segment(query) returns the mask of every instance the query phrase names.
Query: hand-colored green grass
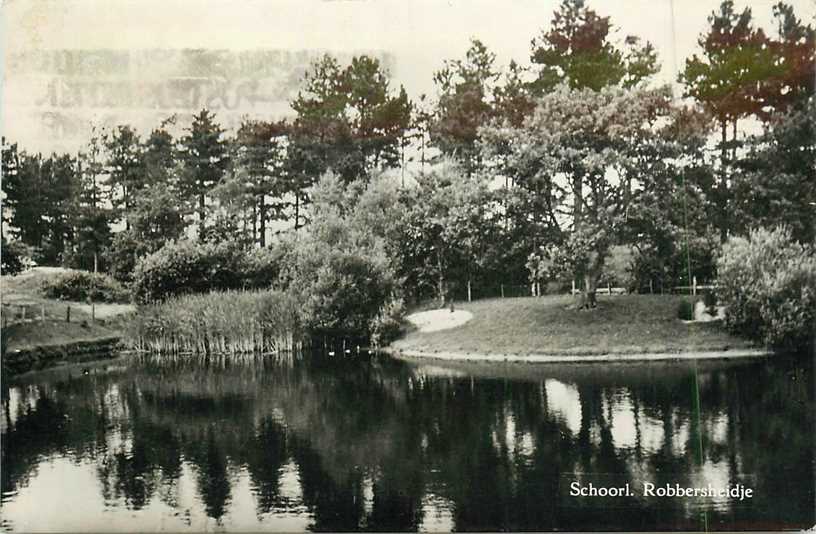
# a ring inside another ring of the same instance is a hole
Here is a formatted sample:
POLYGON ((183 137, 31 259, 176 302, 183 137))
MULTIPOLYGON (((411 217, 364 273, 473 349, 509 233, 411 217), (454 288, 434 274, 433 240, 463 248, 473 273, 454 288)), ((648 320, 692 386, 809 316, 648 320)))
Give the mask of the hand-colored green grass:
POLYGON ((493 299, 468 303, 457 303, 455 308, 471 311, 475 317, 463 326, 448 330, 424 333, 413 331, 393 344, 393 348, 419 350, 433 352, 523 354, 589 354, 708 351, 752 347, 750 342, 733 336, 725 331, 720 323, 685 324, 676 317, 681 296, 635 295, 599 297, 599 307, 591 311, 572 309, 575 299, 569 296, 554 296, 535 298, 493 299))

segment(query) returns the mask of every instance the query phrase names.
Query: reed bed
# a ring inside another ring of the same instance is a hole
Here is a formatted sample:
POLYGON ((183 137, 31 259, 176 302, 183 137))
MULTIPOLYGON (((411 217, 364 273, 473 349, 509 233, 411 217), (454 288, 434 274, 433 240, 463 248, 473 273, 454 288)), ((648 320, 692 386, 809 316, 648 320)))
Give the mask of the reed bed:
POLYGON ((300 320, 296 301, 286 293, 270 290, 254 291, 217 291, 173 297, 163 302, 141 306, 136 315, 126 328, 126 338, 131 347, 141 351, 163 354, 225 355, 283 353, 301 350, 300 320))

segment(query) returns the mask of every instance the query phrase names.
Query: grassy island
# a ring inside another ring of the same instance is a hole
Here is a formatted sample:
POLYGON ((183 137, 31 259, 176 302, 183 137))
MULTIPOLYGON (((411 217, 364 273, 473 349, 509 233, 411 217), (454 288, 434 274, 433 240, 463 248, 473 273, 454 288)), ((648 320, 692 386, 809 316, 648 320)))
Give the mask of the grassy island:
POLYGON ((414 329, 392 344, 393 349, 429 352, 446 352, 466 354, 496 354, 523 355, 534 354, 577 355, 668 353, 746 349, 754 347, 750 342, 727 333, 719 322, 686 323, 676 317, 681 296, 637 295, 600 297, 597 309, 589 311, 574 309, 571 296, 552 296, 537 298, 494 299, 457 304, 455 308, 472 312, 473 318, 462 326, 428 333, 414 329))

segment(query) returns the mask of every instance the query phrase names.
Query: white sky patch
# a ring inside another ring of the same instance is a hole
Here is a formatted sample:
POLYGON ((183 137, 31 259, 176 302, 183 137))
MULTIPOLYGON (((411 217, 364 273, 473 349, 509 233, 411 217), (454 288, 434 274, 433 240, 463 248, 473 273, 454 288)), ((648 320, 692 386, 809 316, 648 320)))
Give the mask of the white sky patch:
POLYGON ((281 473, 279 478, 280 494, 283 499, 295 503, 302 503, 303 493, 300 477, 297 465, 291 459, 288 463, 281 467, 281 473))
POLYGON ((374 481, 371 475, 367 474, 362 481, 363 507, 365 514, 370 516, 373 511, 374 501, 374 481))
POLYGON ((708 434, 708 439, 713 442, 719 444, 726 444, 728 437, 728 416, 725 414, 721 414, 709 423, 707 430, 708 434))
POLYGON ((580 398, 576 387, 562 383, 554 379, 547 379, 545 382, 545 388, 547 395, 548 408, 551 413, 557 414, 571 432, 576 435, 580 432, 581 426, 581 419, 580 398))
POLYGON ((610 426, 610 430, 615 448, 632 448, 636 446, 637 435, 636 432, 636 423, 633 404, 628 396, 621 395, 615 397, 611 403, 604 397, 604 413, 610 413, 611 416, 608 422, 610 426))
POLYGON ((678 456, 684 454, 688 445, 690 434, 690 424, 688 421, 682 420, 675 415, 674 418, 675 431, 672 437, 672 443, 673 453, 678 456))
POLYGON ((423 532, 449 532, 455 527, 453 514, 455 506, 453 502, 441 496, 429 492, 424 495, 422 499, 422 521, 419 530, 423 532))
MULTIPOLYGON (((424 94, 434 97, 433 73, 441 68, 445 59, 462 59, 472 37, 479 38, 496 56, 496 66, 503 69, 512 59, 523 65, 529 64, 530 42, 548 28, 559 0, 515 0, 510 6, 499 0, 452 0, 444 3, 433 0, 385 0, 328 2, 317 0, 247 0, 237 3, 227 0, 16 0, 3 4, 1 26, 4 63, 14 54, 35 50, 166 50, 199 49, 242 51, 263 50, 385 53, 394 58, 393 86, 403 85, 413 100, 424 94)), ((675 81, 687 58, 698 52, 697 38, 708 27, 707 18, 718 3, 711 0, 644 0, 594 1, 588 5, 602 16, 609 16, 616 29, 612 39, 619 42, 631 34, 654 43, 662 69, 654 82, 674 84, 675 95, 681 92, 675 81)), ((40 151, 59 144, 36 134, 41 118, 21 113, 12 105, 15 95, 41 94, 46 78, 27 81, 11 95, 5 93, 2 117, 4 136, 36 143, 40 151)), ((776 35, 771 9, 777 0, 736 0, 736 10, 751 6, 756 26, 763 27, 769 35, 776 35)), ((799 19, 811 21, 816 13, 816 3, 808 0, 791 0, 799 19)), ((124 121, 140 123, 132 114, 155 114, 156 110, 115 110, 124 121)), ((18 81, 16 72, 4 72, 4 85, 11 87, 18 81)), ((158 65, 136 74, 136 80, 162 68, 158 65)), ((275 103, 275 113, 287 113, 285 101, 275 103)), ((108 113, 104 110, 86 118, 103 121, 108 113)))
POLYGON ((662 421, 656 418, 645 415, 641 412, 640 420, 641 446, 644 452, 654 453, 662 448, 665 440, 665 433, 662 421))
POLYGON ((96 464, 92 461, 77 463, 67 458, 54 458, 40 465, 27 486, 23 487, 14 498, 3 503, 3 519, 11 523, 14 530, 48 532, 60 531, 89 532, 177 531, 197 531, 212 530, 216 521, 205 517, 203 508, 198 501, 193 481, 193 472, 185 464, 179 482, 179 509, 175 509, 164 503, 156 496, 141 510, 128 509, 120 499, 115 506, 108 506, 100 497, 101 487, 96 475, 96 464), (70 491, 66 491, 65 480, 71 480, 70 491), (189 525, 184 510, 191 510, 189 525))
MULTIPOLYGON (((19 387, 9 387, 8 413, 7 415, 12 425, 15 424, 21 412, 23 403, 23 398, 21 388, 19 387)), ((3 422, 5 425, 6 420, 5 405, 3 411, 3 422)))

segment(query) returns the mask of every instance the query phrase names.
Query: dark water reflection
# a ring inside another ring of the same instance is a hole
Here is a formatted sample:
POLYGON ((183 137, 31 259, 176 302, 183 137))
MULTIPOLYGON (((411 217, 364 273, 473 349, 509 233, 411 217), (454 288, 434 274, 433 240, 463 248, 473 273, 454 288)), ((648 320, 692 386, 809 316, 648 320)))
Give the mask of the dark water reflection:
POLYGON ((802 528, 814 525, 814 374, 809 357, 733 363, 576 366, 543 367, 421 364, 368 355, 194 365, 181 362, 139 362, 123 359, 91 367, 62 369, 21 378, 2 387, 2 527, 7 530, 194 531, 211 530, 529 530, 802 528), (578 498, 567 495, 569 483, 575 479, 628 484, 639 493, 642 483, 721 486, 740 481, 754 490, 755 497, 741 502, 730 499, 578 498))

